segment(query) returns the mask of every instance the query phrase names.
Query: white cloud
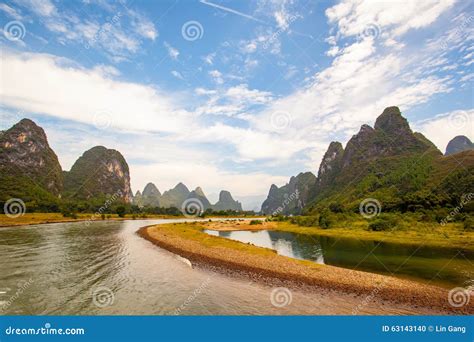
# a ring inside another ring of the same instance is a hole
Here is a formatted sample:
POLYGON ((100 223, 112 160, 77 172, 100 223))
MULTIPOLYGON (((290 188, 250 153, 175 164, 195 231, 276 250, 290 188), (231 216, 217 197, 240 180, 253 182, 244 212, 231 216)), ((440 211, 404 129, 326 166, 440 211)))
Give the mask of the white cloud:
POLYGON ((19 11, 11 7, 4 3, 0 3, 0 10, 4 12, 11 17, 17 20, 23 20, 23 16, 21 15, 19 11))
POLYGON ((474 141, 474 109, 468 109, 466 110, 457 110, 437 115, 435 117, 425 120, 417 122, 414 126, 414 128, 422 133, 427 137, 444 153, 447 145, 450 140, 456 136, 460 135, 464 135, 474 141))
POLYGON ((154 41, 158 36, 158 33, 153 23, 141 16, 139 20, 138 20, 133 24, 137 33, 143 37, 154 41))
POLYGON ((165 42, 164 41, 164 45, 167 49, 169 55, 173 60, 177 60, 180 53, 176 48, 172 47, 169 43, 165 42))
POLYGON ((16 2, 25 7, 31 10, 40 16, 45 17, 49 17, 56 14, 57 10, 54 4, 49 0, 16 0, 16 2))
POLYGON ((412 29, 417 29, 425 27, 433 23, 440 15, 454 4, 456 0, 434 0, 401 2, 395 1, 384 1, 376 2, 368 0, 344 0, 325 11, 330 23, 336 23, 340 34, 344 36, 356 36, 360 35, 367 29, 373 29, 380 30, 380 33, 392 37, 400 36, 412 29))
POLYGON ((206 103, 196 108, 195 112, 199 115, 207 114, 208 115, 221 115, 230 117, 234 116, 236 117, 255 105, 262 105, 268 103, 272 100, 272 95, 270 92, 262 91, 255 89, 249 89, 247 84, 241 84, 236 86, 225 89, 215 90, 211 90, 200 88, 195 89, 196 95, 203 95, 208 97, 206 103))
POLYGON ((216 70, 212 70, 208 72, 210 73, 209 74, 217 84, 223 84, 224 82, 224 78, 223 80, 222 73, 220 71, 216 70))
POLYGON ((124 61, 129 54, 138 53, 142 38, 148 39, 153 41, 159 35, 153 23, 145 16, 131 9, 127 9, 122 5, 103 2, 98 2, 102 7, 110 13, 110 16, 101 19, 96 15, 87 15, 88 11, 83 11, 86 15, 79 16, 70 13, 65 10, 59 11, 51 0, 17 0, 17 2, 27 10, 31 11, 40 18, 40 22, 50 31, 57 34, 57 39, 61 44, 65 44, 73 42, 80 44, 87 49, 91 47, 110 55, 110 59, 116 61, 124 61))
POLYGON ((207 64, 212 65, 213 65, 215 56, 216 56, 216 53, 211 53, 211 54, 204 56, 203 59, 207 64))
POLYGON ((184 79, 183 75, 179 72, 175 70, 172 70, 171 73, 173 76, 181 80, 185 80, 184 79))
POLYGON ((10 86, 1 88, 2 104, 34 113, 42 113, 61 118, 73 120, 93 125, 98 112, 109 112, 110 126, 118 129, 131 130, 174 132, 181 131, 191 127, 193 122, 191 114, 174 105, 169 99, 174 97, 167 95, 152 87, 128 82, 119 81, 97 69, 86 69, 75 66, 70 61, 45 54, 21 54, 9 52, 4 52, 2 59, 3 65, 2 82, 10 86))

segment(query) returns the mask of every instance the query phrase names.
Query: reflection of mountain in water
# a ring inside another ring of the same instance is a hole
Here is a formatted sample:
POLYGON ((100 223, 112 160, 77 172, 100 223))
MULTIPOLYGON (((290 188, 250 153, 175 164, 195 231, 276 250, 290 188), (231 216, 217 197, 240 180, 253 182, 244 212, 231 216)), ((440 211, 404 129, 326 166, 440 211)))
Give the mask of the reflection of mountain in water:
POLYGON ((234 231, 226 232, 206 231, 207 233, 275 250, 279 255, 352 269, 363 270, 385 274, 396 274, 411 278, 425 279, 432 280, 447 284, 463 284, 469 277, 462 271, 474 257, 472 252, 464 251, 458 254, 457 250, 445 248, 437 248, 410 246, 392 243, 373 241, 363 241, 347 238, 335 238, 323 236, 276 231, 234 231), (449 263, 450 267, 443 267, 449 263))

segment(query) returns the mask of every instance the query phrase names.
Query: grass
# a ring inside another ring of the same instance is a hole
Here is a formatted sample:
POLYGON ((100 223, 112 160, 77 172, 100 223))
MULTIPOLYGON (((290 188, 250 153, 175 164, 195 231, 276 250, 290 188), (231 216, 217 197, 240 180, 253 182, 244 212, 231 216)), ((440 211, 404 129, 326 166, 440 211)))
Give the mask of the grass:
POLYGON ((226 238, 207 234, 202 231, 209 228, 200 222, 191 222, 189 223, 176 223, 164 224, 153 227, 165 235, 179 235, 179 237, 196 242, 207 248, 217 247, 234 249, 235 250, 244 251, 251 254, 273 256, 277 253, 274 250, 243 243, 226 238))
POLYGON ((474 232, 464 230, 462 223, 449 223, 443 226, 437 223, 411 222, 399 223, 393 230, 387 231, 372 231, 368 230, 368 220, 358 219, 360 220, 349 220, 335 223, 334 226, 328 229, 324 229, 317 227, 303 227, 287 222, 276 222, 275 230, 291 232, 303 234, 318 235, 340 238, 352 238, 362 240, 382 241, 410 245, 423 245, 433 247, 453 248, 474 251, 474 232))
MULTIPOLYGON (((24 215, 17 217, 9 217, 4 214, 0 214, 0 227, 15 226, 39 224, 81 221, 91 220, 91 218, 95 221, 102 221, 100 215, 95 215, 92 213, 84 213, 76 214, 78 218, 65 217, 60 213, 25 213, 24 215)), ((118 220, 133 219, 132 215, 125 215, 125 217, 121 218, 116 214, 106 214, 105 220, 118 220)), ((156 215, 147 214, 146 217, 148 219, 179 218, 174 216, 156 215)), ((144 219, 141 217, 137 216, 136 219, 144 219)))

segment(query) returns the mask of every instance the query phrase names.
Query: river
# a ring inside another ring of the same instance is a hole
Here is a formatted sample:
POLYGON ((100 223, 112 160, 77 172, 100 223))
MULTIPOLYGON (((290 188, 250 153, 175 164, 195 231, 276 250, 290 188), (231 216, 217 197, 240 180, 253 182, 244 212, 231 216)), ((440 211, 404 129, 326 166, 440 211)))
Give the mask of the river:
POLYGON ((180 258, 139 237, 136 232, 139 228, 147 225, 173 222, 181 220, 132 220, 128 221, 100 221, 87 225, 81 222, 35 225, 0 229, 0 314, 7 315, 164 315, 278 315, 301 314, 352 314, 357 307, 357 314, 387 314, 422 313, 403 307, 362 303, 363 298, 327 291, 284 290, 254 282, 246 278, 225 275, 190 266, 180 258))

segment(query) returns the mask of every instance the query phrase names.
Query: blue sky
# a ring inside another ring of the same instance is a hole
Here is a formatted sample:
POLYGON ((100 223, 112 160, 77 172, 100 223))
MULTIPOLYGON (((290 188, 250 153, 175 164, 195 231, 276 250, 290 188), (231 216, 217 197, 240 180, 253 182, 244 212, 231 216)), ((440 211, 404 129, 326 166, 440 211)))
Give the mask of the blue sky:
POLYGON ((321 158, 330 142, 337 139, 344 144, 365 122, 371 125, 386 106, 398 105, 415 130, 422 132, 443 151, 448 141, 457 134, 473 137, 473 108, 474 4, 469 1, 370 1, 354 0, 332 1, 105 1, 6 0, 0 4, 2 59, 1 129, 8 128, 23 117, 29 117, 44 127, 65 171, 86 150, 99 144, 122 151, 130 166, 133 191, 140 190, 151 180, 163 191, 182 181, 191 188, 201 185, 212 201, 220 189, 228 189, 250 209, 266 195, 271 184, 283 185, 289 177, 303 171, 317 172, 321 158))

